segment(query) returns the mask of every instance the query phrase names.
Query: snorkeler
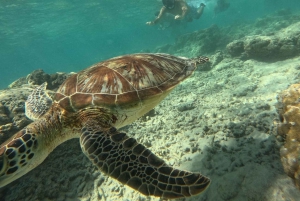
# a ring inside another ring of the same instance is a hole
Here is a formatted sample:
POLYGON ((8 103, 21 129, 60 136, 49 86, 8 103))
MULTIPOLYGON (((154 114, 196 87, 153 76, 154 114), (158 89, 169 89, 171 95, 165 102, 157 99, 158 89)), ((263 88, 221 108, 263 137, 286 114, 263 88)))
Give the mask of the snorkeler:
POLYGON ((201 3, 199 8, 198 9, 193 6, 188 5, 184 0, 162 0, 163 6, 160 10, 160 11, 157 17, 152 21, 146 22, 147 25, 153 25, 157 23, 162 17, 163 16, 167 13, 171 14, 175 16, 174 19, 177 20, 181 20, 185 19, 186 21, 190 22, 194 19, 199 19, 201 16, 202 15, 205 4, 201 3))
MULTIPOLYGON (((158 28, 158 30, 165 30, 167 28, 172 28, 177 27, 182 25, 181 20, 174 20, 174 16, 172 14, 168 13, 167 13, 165 14, 164 14, 156 24, 158 28)), ((157 17, 159 15, 160 11, 158 11, 155 13, 155 17, 157 17)))

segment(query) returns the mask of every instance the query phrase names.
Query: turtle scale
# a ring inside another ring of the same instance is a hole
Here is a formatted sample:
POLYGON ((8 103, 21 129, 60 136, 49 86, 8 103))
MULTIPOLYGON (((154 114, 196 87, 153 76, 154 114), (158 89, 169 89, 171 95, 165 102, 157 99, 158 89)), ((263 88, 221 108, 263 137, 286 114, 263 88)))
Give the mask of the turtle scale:
POLYGON ((210 180, 201 174, 175 169, 167 164, 143 145, 138 143, 134 138, 129 137, 126 133, 118 131, 117 129, 130 123, 152 109, 178 84, 192 74, 196 68, 196 64, 201 64, 207 62, 209 58, 203 57, 191 59, 164 54, 133 54, 114 58, 99 63, 84 70, 68 78, 61 86, 56 93, 53 102, 46 90, 46 83, 34 89, 25 104, 26 115, 34 121, 0 145, 0 187, 4 186, 25 174, 37 166, 59 145, 72 138, 79 138, 80 145, 83 152, 100 171, 147 196, 155 196, 167 199, 189 197, 203 192, 210 185, 210 180))

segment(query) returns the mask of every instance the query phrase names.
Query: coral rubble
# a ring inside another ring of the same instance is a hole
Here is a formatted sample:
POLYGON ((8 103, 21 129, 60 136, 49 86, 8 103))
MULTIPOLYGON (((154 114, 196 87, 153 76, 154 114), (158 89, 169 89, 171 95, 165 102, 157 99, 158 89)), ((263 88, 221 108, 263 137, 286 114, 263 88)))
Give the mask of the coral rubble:
POLYGON ((49 74, 45 73, 42 69, 38 69, 29 74, 25 77, 22 77, 15 81, 9 85, 9 88, 13 88, 22 86, 23 84, 36 85, 40 85, 45 82, 47 82, 47 89, 53 90, 55 91, 63 82, 70 74, 64 73, 59 73, 49 74))
POLYGON ((294 181, 296 186, 300 189, 300 98, 299 100, 300 94, 300 84, 293 84, 286 90, 281 93, 278 97, 278 101, 279 103, 277 108, 279 113, 281 122, 278 126, 278 134, 282 135, 285 139, 285 145, 281 148, 280 152, 281 156, 281 160, 285 171, 294 181))

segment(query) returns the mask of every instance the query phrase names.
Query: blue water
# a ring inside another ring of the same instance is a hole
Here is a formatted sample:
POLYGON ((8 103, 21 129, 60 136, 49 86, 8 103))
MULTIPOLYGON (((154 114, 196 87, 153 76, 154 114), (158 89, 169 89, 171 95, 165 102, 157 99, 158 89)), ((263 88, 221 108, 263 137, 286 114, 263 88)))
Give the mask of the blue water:
MULTIPOLYGON (((155 11, 159 10, 161 6, 161 1, 139 0, 132 1, 124 0, 113 1, 109 0, 88 0, 84 1, 74 0, 57 0, 51 1, 41 0, 37 1, 33 0, 9 0, 0 0, 0 89, 4 88, 13 81, 20 77, 24 76, 36 69, 42 69, 48 73, 78 71, 92 64, 111 57, 123 54, 145 51, 150 52, 157 46, 173 42, 177 35, 206 28, 214 24, 225 26, 239 22, 251 23, 257 18, 283 8, 289 8, 293 11, 300 9, 299 0, 230 0, 231 6, 227 11, 214 16, 213 10, 216 0, 205 1, 207 5, 201 19, 193 22, 182 30, 177 30, 175 34, 173 30, 158 30, 156 26, 148 26, 144 24, 148 21, 153 20, 155 11)), ((201 1, 189 0, 196 4, 201 1)))

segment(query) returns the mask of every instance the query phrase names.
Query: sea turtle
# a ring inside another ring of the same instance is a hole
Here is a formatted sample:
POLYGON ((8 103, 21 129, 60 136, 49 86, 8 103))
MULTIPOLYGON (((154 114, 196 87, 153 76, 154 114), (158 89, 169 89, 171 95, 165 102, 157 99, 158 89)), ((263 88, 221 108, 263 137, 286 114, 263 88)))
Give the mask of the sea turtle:
POLYGON ((25 174, 40 164, 54 148, 65 141, 72 138, 80 138, 80 144, 83 152, 101 171, 147 196, 156 196, 164 198, 174 198, 187 197, 201 193, 209 186, 210 180, 201 174, 175 169, 168 165, 144 146, 117 129, 129 124, 149 111, 171 92, 174 87, 193 73, 197 65, 208 61, 208 57, 202 57, 191 59, 164 54, 148 54, 144 53, 120 56, 98 63, 69 77, 59 88, 52 100, 46 91, 46 83, 36 88, 28 98, 25 107, 27 116, 35 121, 14 135, 0 146, 0 187, 4 186, 25 174))

